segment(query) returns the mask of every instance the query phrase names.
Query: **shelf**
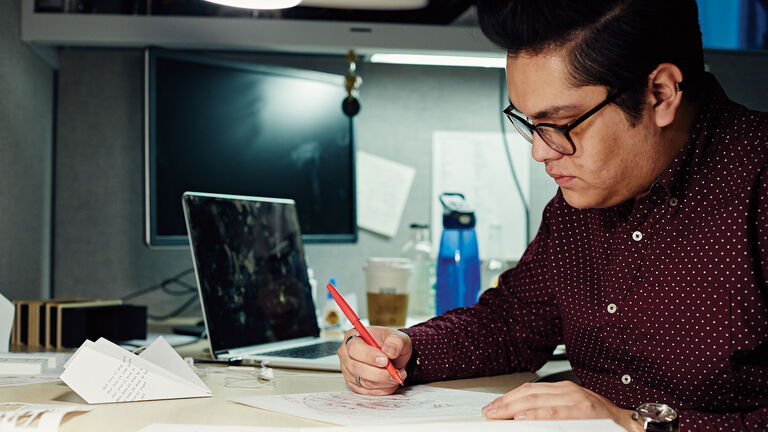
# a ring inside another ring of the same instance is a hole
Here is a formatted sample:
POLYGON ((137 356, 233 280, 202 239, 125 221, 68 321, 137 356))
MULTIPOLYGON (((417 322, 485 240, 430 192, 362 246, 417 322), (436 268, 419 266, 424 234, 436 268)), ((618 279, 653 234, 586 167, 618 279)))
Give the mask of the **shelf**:
POLYGON ((418 53, 423 54, 499 55, 500 51, 491 45, 476 27, 425 25, 278 20, 232 17, 104 15, 69 13, 39 13, 34 11, 34 0, 22 0, 22 40, 31 44, 57 46, 120 47, 136 47, 157 46, 186 49, 211 49, 290 52, 296 53, 343 54, 353 48, 362 56, 378 52, 418 53))

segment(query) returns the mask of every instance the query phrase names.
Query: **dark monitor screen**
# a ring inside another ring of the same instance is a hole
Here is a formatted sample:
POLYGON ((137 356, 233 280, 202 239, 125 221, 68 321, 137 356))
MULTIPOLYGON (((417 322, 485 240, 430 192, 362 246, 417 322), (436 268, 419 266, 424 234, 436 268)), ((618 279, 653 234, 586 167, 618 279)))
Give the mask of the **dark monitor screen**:
POLYGON ((188 246, 181 201, 184 191, 191 191, 293 199, 296 203, 303 240, 307 242, 356 242, 354 163, 352 120, 343 113, 341 106, 346 95, 343 76, 313 71, 217 59, 201 55, 148 48, 145 58, 145 111, 146 119, 145 166, 145 195, 146 243, 151 246, 188 246))

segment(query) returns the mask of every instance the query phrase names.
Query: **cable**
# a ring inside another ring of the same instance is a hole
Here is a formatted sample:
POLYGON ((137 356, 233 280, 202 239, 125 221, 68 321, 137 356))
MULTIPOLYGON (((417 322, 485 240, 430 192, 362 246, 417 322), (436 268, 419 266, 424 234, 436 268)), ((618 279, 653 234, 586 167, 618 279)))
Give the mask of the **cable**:
MULTIPOLYGON (((506 135, 506 123, 503 111, 499 117, 500 121, 502 139, 512 177, 521 201, 524 211, 524 218, 525 222, 524 227, 525 230, 524 235, 525 243, 524 248, 526 248, 530 242, 529 226, 530 222, 529 208, 515 170, 513 163, 512 157, 506 135)), ((505 106, 505 99, 507 99, 505 92, 506 86, 506 77, 504 69, 500 69, 500 79, 499 86, 500 104, 501 108, 505 106)))
POLYGON ((134 292, 122 297, 123 301, 131 299, 159 289, 164 289, 168 285, 174 283, 187 287, 191 287, 191 285, 186 284, 178 279, 194 271, 194 268, 190 268, 164 280, 159 284, 154 285, 134 292))
POLYGON ((160 283, 134 292, 122 297, 123 302, 124 301, 155 291, 160 290, 166 294, 173 296, 183 296, 192 294, 181 306, 166 314, 162 315, 157 315, 147 314, 148 317, 155 320, 164 320, 178 315, 192 305, 198 299, 196 287, 179 279, 193 272, 195 268, 189 268, 171 277, 164 280, 160 283), (174 290, 169 287, 174 284, 182 287, 182 290, 174 290))
POLYGON ((198 298, 197 294, 193 294, 195 295, 190 296, 186 302, 176 309, 166 314, 162 315, 154 315, 148 314, 147 316, 152 319, 158 321, 167 319, 178 315, 194 303, 198 298))

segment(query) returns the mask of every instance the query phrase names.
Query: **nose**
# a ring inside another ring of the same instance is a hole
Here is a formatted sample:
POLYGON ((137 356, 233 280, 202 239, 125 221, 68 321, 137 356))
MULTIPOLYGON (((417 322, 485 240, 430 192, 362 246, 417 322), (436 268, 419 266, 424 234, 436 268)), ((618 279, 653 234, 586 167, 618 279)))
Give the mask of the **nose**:
POLYGON ((558 159, 563 157, 564 155, 551 148, 536 131, 533 135, 532 152, 532 157, 538 162, 545 162, 558 159))

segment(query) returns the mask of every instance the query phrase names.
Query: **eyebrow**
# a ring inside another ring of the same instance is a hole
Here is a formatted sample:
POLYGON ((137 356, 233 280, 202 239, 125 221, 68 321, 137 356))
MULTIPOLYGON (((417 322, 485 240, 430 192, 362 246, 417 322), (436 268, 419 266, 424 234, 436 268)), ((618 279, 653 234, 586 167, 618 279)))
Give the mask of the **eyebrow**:
MULTIPOLYGON (((539 111, 533 115, 527 118, 534 120, 538 120, 553 117, 561 113, 566 112, 573 111, 581 108, 580 106, 573 104, 569 104, 567 105, 553 106, 539 111)), ((514 105, 510 100, 510 105, 515 109, 519 111, 514 105)))

